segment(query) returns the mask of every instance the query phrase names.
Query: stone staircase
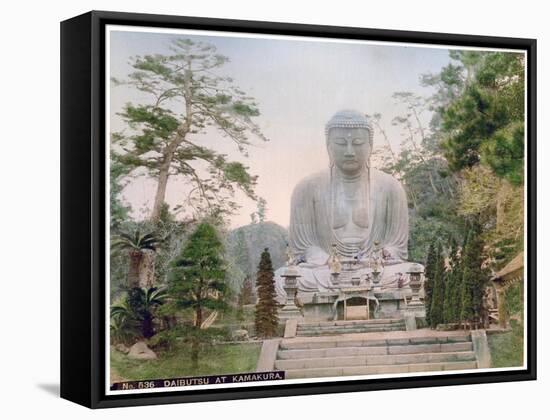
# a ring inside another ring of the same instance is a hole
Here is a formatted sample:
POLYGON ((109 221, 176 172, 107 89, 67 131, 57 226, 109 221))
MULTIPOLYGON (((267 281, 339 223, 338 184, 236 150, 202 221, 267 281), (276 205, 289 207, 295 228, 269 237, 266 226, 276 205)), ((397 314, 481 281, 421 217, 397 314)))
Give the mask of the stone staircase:
MULTIPOLYGON (((407 331, 400 331, 377 333, 348 334, 344 335, 306 337, 304 335, 289 339, 282 339, 278 344, 273 367, 277 370, 284 370, 286 379, 379 374, 460 370, 480 368, 469 332, 440 332, 428 330, 407 331)), ((307 328, 301 332, 311 332, 307 328)))
POLYGON ((342 321, 307 323, 298 323, 297 327, 296 336, 308 337, 321 336, 338 335, 354 333, 364 333, 390 331, 404 331, 406 328, 404 319, 374 319, 372 320, 342 321))

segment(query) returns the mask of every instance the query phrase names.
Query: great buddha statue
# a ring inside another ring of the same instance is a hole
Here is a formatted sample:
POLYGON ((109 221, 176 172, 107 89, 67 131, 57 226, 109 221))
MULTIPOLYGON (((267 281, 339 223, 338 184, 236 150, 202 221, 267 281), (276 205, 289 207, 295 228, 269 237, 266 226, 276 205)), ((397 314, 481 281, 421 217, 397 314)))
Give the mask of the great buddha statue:
MULTIPOLYGON (((373 148, 373 131, 368 119, 364 114, 351 110, 343 110, 336 113, 325 126, 326 145, 330 161, 330 168, 302 179, 294 189, 291 200, 291 211, 289 231, 289 246, 295 256, 294 268, 298 269, 298 293, 306 296, 321 292, 337 291, 343 285, 335 279, 349 277, 362 279, 373 278, 373 272, 377 277, 378 290, 403 288, 408 286, 407 273, 411 264, 407 260, 408 224, 408 210, 406 194, 400 182, 392 176, 371 167, 370 159, 373 148), (334 273, 343 266, 342 273, 334 273)), ((283 288, 286 266, 275 271, 275 280, 278 301, 284 303, 286 296, 283 288)))

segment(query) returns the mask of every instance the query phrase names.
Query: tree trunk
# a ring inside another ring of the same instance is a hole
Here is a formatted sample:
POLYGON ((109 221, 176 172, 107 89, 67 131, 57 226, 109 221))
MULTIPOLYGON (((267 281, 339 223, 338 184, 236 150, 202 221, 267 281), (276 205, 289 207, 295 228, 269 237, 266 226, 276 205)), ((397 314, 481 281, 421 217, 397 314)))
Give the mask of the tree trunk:
POLYGON ((143 288, 149 288, 154 287, 155 281, 155 252, 152 250, 142 250, 142 257, 139 266, 139 286, 143 288))
POLYGON ((202 320, 203 316, 202 311, 202 307, 199 305, 196 309, 196 314, 195 326, 200 329, 201 326, 203 321, 202 320))
POLYGON ((153 207, 151 215, 151 220, 154 222, 158 221, 160 217, 160 212, 165 199, 167 184, 169 176, 169 168, 172 157, 165 157, 165 163, 161 167, 159 171, 158 183, 153 207))
POLYGON ((128 284, 128 288, 134 288, 140 286, 140 268, 141 262, 143 255, 141 251, 137 250, 133 250, 129 252, 130 263, 127 278, 128 284))

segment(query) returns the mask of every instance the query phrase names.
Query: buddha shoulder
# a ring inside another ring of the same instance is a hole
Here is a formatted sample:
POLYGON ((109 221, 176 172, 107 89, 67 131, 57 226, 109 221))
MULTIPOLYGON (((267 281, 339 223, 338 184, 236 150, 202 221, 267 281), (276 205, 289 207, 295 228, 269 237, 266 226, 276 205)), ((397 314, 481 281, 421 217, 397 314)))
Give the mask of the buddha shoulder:
POLYGON ((314 194, 316 192, 320 192, 324 188, 329 185, 330 177, 330 170, 323 170, 307 176, 297 183, 293 191, 293 199, 297 198, 301 196, 314 194))
POLYGON ((405 193, 403 186, 399 180, 398 180, 390 174, 384 172, 377 169, 371 169, 371 191, 374 190, 379 193, 387 193, 393 195, 400 195, 405 193))

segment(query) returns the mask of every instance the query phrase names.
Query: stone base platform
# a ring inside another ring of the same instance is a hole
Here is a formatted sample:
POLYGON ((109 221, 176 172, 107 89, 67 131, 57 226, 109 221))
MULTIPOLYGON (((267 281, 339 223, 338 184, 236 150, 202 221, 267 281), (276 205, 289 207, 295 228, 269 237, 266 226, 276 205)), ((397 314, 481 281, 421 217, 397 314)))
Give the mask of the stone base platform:
POLYGON ((423 306, 417 306, 413 307, 409 305, 413 294, 409 287, 399 289, 381 290, 375 290, 358 287, 347 287, 338 291, 305 293, 299 292, 298 296, 302 304, 302 311, 304 322, 346 320, 385 319, 404 319, 407 313, 412 313, 419 318, 425 318, 425 310, 423 306))

